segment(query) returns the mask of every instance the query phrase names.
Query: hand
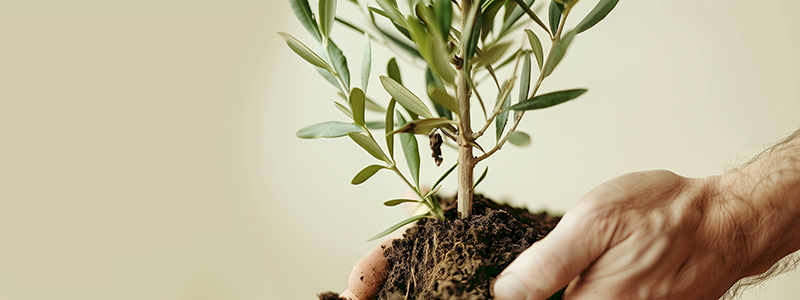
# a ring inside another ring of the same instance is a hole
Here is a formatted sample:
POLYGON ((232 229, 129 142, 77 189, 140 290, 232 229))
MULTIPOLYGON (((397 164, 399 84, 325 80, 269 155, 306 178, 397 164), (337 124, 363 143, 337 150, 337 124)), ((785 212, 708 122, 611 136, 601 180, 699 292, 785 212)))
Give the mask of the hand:
POLYGON ((719 177, 700 179, 685 178, 668 171, 649 171, 624 175, 606 182, 588 193, 567 213, 551 233, 522 253, 494 282, 493 291, 496 299, 545 299, 568 284, 564 299, 718 299, 740 278, 762 272, 767 269, 753 269, 748 263, 747 246, 741 230, 747 230, 739 220, 747 220, 747 207, 742 207, 741 201, 727 201, 714 190, 719 177))

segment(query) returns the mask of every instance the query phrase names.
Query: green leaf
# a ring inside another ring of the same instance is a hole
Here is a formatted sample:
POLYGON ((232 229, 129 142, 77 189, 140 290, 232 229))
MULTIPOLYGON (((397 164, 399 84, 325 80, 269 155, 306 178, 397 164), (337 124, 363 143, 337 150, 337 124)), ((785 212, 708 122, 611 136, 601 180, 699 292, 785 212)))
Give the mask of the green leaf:
POLYGON ((450 62, 449 52, 448 52, 444 41, 437 38, 433 35, 427 35, 427 41, 422 49, 423 57, 426 52, 428 54, 426 60, 433 71, 445 81, 451 83, 455 83, 456 72, 453 68, 450 62))
POLYGON ((362 86, 363 91, 367 92, 368 81, 369 83, 369 78, 371 70, 371 58, 372 52, 371 47, 370 38, 369 34, 365 33, 365 39, 364 43, 365 43, 363 52, 362 63, 362 70, 361 74, 362 86))
POLYGON ((330 83, 337 89, 343 93, 345 92, 336 78, 330 72, 326 70, 321 68, 315 67, 314 69, 328 82, 330 83))
POLYGON ((508 109, 513 110, 532 110, 544 108, 559 104, 576 98, 588 91, 585 89, 573 89, 569 90, 559 91, 537 96, 512 106, 508 109))
POLYGON ((455 170, 458 164, 456 163, 450 168, 435 182, 433 186, 434 188, 438 186, 453 170, 455 170))
POLYGON ((374 157, 387 163, 391 164, 392 162, 383 152, 378 144, 369 136, 360 133, 354 132, 350 132, 346 134, 360 146, 364 149, 370 154, 374 157))
MULTIPOLYGON (((521 0, 516 0, 516 1, 518 5, 517 9, 521 7, 523 11, 543 29, 550 34, 552 34, 551 33, 544 24, 538 16, 531 10, 530 5, 522 5, 524 2, 521 0)), ((531 3, 533 2, 532 0, 531 3)))
POLYGON ((549 9, 549 21, 551 30, 554 34, 557 32, 561 17, 564 9, 564 5, 552 0, 549 9))
POLYGON ((296 136, 303 139, 326 138, 335 138, 344 136, 351 132, 360 132, 363 130, 358 126, 348 123, 334 121, 330 121, 309 126, 301 129, 296 132, 296 136))
POLYGON ((488 172, 488 165, 475 183, 474 182, 473 189, 474 189, 484 180, 488 172))
POLYGON ((391 99, 387 108, 385 118, 385 122, 386 142, 390 157, 390 158, 394 159, 394 135, 389 133, 394 132, 394 117, 396 100, 391 99))
POLYGON ((336 19, 335 17, 335 21, 340 23, 353 30, 361 34, 365 34, 366 32, 361 28, 345 20, 341 19, 337 17, 336 19))
MULTIPOLYGON (((443 83, 439 77, 434 74, 430 68, 426 68, 426 88, 429 99, 433 102, 435 110, 440 117, 445 117, 452 120, 452 111, 441 104, 436 100, 433 99, 432 93, 436 90, 445 91, 446 89, 443 83)), ((455 112, 457 113, 457 108, 455 112)))
POLYGON ((449 35, 452 23, 452 5, 450 0, 434 0, 434 4, 433 9, 435 17, 437 24, 441 31, 441 36, 446 39, 449 35))
POLYGON ((385 128, 385 126, 384 122, 380 121, 369 121, 371 122, 366 122, 365 125, 368 129, 376 130, 385 128))
POLYGON ((286 42, 289 47, 297 54, 305 60, 315 66, 324 69, 333 74, 335 73, 331 67, 321 58, 305 45, 301 42, 292 36, 286 33, 282 32, 277 32, 286 42))
POLYGON ((382 84, 386 90, 397 102, 410 111, 426 118, 431 118, 433 117, 430 111, 424 103, 420 99, 404 86, 393 79, 382 75, 380 78, 382 84))
POLYGON ((384 111, 386 110, 379 105, 373 100, 369 98, 366 98, 366 102, 365 107, 366 109, 375 112, 382 113, 386 112, 384 111))
POLYGON ((407 27, 406 19, 400 11, 395 3, 391 3, 386 0, 376 0, 376 1, 386 15, 386 16, 399 25, 403 27, 407 27))
POLYGON ((458 116, 458 106, 457 102, 455 98, 445 91, 441 90, 435 87, 429 92, 429 96, 434 102, 439 104, 450 111, 455 112, 458 116))
POLYGON ((312 11, 311 10, 309 5, 308 0, 289 0, 291 6, 294 13, 297 18, 305 28, 317 41, 321 41, 321 34, 312 11))
POLYGON ((477 56, 478 54, 479 62, 476 62, 476 65, 490 65, 494 63, 502 57, 505 53, 511 44, 511 42, 502 43, 496 44, 492 47, 483 51, 478 51, 477 56))
POLYGON ((334 103, 335 107, 351 119, 355 119, 354 118, 353 114, 349 108, 338 102, 334 101, 334 103))
POLYGON ((464 66, 467 66, 469 61, 476 52, 481 30, 482 22, 482 16, 478 13, 479 5, 473 5, 466 20, 462 35, 462 41, 465 41, 464 57, 462 57, 464 66))
POLYGON ((541 42, 536 34, 529 29, 525 29, 526 34, 527 33, 529 40, 531 46, 537 61, 540 72, 544 64, 543 56, 543 51, 541 42))
POLYGON ((617 4, 620 0, 600 0, 599 2, 587 16, 576 26, 575 30, 579 33, 587 30, 595 25, 607 16, 613 9, 617 4))
POLYGON ((529 135, 523 132, 518 131, 514 131, 509 133, 508 137, 508 141, 512 144, 518 146, 526 146, 530 144, 531 139, 529 135))
POLYGON ((510 106, 511 100, 511 95, 509 94, 505 99, 503 104, 501 108, 503 109, 498 115, 495 120, 496 136, 498 142, 501 138, 503 132, 507 123, 508 115, 508 111, 504 109, 506 109, 510 106))
POLYGON ((394 79, 398 83, 402 84, 402 78, 400 70, 395 58, 394 57, 389 60, 389 61, 387 65, 387 72, 390 78, 394 79))
POLYGON ((544 77, 549 76, 562 59, 566 51, 573 39, 576 33, 577 32, 573 30, 568 33, 560 40, 554 45, 549 56, 548 57, 543 69, 544 77))
POLYGON ((335 18, 337 2, 336 0, 319 0, 320 28, 323 39, 324 40, 328 39, 330 35, 335 18))
POLYGON ((506 2, 507 1, 491 0, 489 1, 485 1, 482 7, 482 27, 481 38, 484 42, 488 35, 494 27, 495 19, 496 15, 506 2))
POLYGON ((509 30, 521 17, 525 12, 522 6, 530 8, 530 6, 534 4, 534 0, 519 0, 515 1, 508 1, 506 15, 504 19, 503 25, 500 32, 505 32, 509 30), (509 13, 508 8, 511 8, 509 13), (517 4, 515 5, 511 3, 517 4))
POLYGON ((530 86, 531 68, 531 64, 530 53, 526 52, 525 54, 521 76, 520 81, 519 97, 518 102, 521 102, 527 99, 529 91, 530 86))
POLYGON ((443 117, 441 118, 436 118, 420 119, 416 120, 406 123, 401 127, 392 132, 391 134, 400 133, 406 133, 421 134, 428 135, 433 130, 437 128, 444 127, 449 125, 453 125, 458 124, 454 121, 443 117))
MULTIPOLYGON (((399 135, 402 147, 409 170, 410 171, 415 184, 415 186, 419 186, 419 181, 420 159, 418 143, 415 136, 410 133, 401 133, 397 135, 399 135)), ((398 111, 396 117, 399 122, 405 123, 405 120, 401 114, 398 111)))
POLYGON ((351 184, 356 185, 358 185, 364 182, 370 178, 380 170, 386 168, 386 167, 379 165, 370 165, 361 170, 359 173, 357 173, 351 181, 351 184))
POLYGON ((420 203, 420 201, 419 200, 407 199, 394 199, 386 201, 383 204, 386 206, 393 207, 391 206, 396 206, 403 203, 420 203))
POLYGON ((350 94, 349 102, 350 104, 351 110, 353 114, 353 119, 357 125, 365 125, 364 115, 365 111, 365 96, 362 90, 358 88, 353 88, 350 94))
POLYGON ((350 89, 350 75, 348 66, 346 58, 342 52, 333 41, 334 40, 329 40, 328 46, 328 50, 330 55, 333 62, 333 66, 336 71, 341 78, 344 83, 345 87, 344 88, 348 90, 350 89))
POLYGON ((371 241, 376 240, 383 237, 405 225, 413 222, 428 216, 431 212, 426 212, 426 213, 410 217, 390 227, 369 239, 367 241, 371 241))

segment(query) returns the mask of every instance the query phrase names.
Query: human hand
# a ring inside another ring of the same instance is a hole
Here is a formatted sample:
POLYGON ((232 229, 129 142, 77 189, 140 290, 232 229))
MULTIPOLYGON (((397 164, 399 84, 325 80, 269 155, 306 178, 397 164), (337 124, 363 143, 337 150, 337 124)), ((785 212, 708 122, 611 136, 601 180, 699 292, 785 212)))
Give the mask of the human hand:
POLYGON ((564 299, 718 299, 740 278, 766 271, 763 265, 755 269, 748 261, 747 245, 741 230, 748 230, 740 220, 749 220, 750 213, 741 203, 718 197, 717 185, 718 177, 699 179, 686 178, 664 170, 632 173, 615 178, 592 190, 570 209, 551 233, 525 251, 501 273, 492 286, 496 299, 545 299, 568 284, 564 299))

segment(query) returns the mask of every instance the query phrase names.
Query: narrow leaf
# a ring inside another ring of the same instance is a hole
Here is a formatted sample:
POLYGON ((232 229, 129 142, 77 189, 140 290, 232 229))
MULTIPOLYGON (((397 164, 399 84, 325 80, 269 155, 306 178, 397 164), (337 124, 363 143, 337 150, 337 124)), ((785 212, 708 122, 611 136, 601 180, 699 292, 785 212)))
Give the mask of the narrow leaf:
POLYGON ((337 89, 343 93, 346 91, 342 89, 342 88, 336 77, 326 70, 321 68, 315 67, 315 69, 325 80, 333 85, 337 89))
POLYGON ((588 91, 585 89, 573 89, 569 90, 559 91, 537 96, 512 106, 508 109, 513 110, 532 110, 544 108, 559 104, 576 98, 588 91))
MULTIPOLYGON (((532 5, 522 5, 524 1, 520 0, 516 0, 517 4, 520 5, 516 8, 522 8, 523 11, 543 29, 550 34, 552 34, 551 33, 544 24, 538 16, 532 11, 530 7, 532 5)), ((533 3, 533 1, 530 2, 533 3)))
POLYGON ((468 63, 476 51, 482 26, 482 16, 478 13, 479 5, 473 5, 466 20, 462 35, 462 41, 465 41, 464 57, 462 57, 464 65, 468 65, 468 63))
POLYGON ((413 222, 428 216, 431 212, 426 212, 426 213, 410 217, 390 227, 369 239, 367 241, 371 241, 376 240, 383 237, 405 225, 413 222))
POLYGON ((309 5, 308 0, 289 0, 291 6, 294 13, 297 18, 305 28, 317 41, 321 41, 321 37, 319 28, 312 12, 309 5))
POLYGON ((510 106, 511 100, 511 95, 509 94, 505 99, 502 106, 502 110, 495 119, 496 138, 498 142, 501 138, 503 132, 507 123, 508 115, 508 111, 504 109, 506 109, 510 106))
POLYGON ((453 170, 455 170, 458 164, 456 163, 450 168, 435 182, 433 186, 434 188, 438 186, 453 170))
MULTIPOLYGON (((414 134, 408 133, 401 133, 397 135, 399 135, 402 147, 409 170, 410 171, 416 187, 419 185, 419 181, 420 159, 418 143, 414 134)), ((397 111, 397 120, 402 123, 405 123, 405 120, 401 114, 397 111)))
POLYGON ((388 93, 399 103, 408 110, 426 118, 433 118, 433 116, 427 107, 420 99, 404 86, 393 79, 382 75, 380 78, 382 84, 388 93))
POLYGON ((508 141, 512 144, 518 146, 526 146, 530 144, 531 139, 529 135, 523 132, 517 131, 513 131, 515 132, 510 132, 508 136, 508 141))
POLYGON ((436 21, 438 26, 441 31, 441 36, 446 39, 449 35, 452 23, 452 3, 448 0, 435 0, 434 3, 433 9, 436 21))
POLYGON ((438 128, 458 124, 454 121, 446 118, 429 118, 427 119, 421 119, 412 121, 405 124, 401 127, 392 132, 391 134, 398 133, 406 133, 421 134, 428 135, 432 130, 438 128))
POLYGON ((390 158, 394 159, 394 135, 389 133, 394 132, 394 117, 396 100, 391 99, 388 106, 387 106, 385 118, 385 122, 386 142, 389 153, 390 158))
POLYGON ((399 25, 403 27, 407 26, 405 18, 400 11, 395 3, 391 3, 386 0, 375 0, 382 9, 386 16, 399 25))
POLYGON ((363 130, 358 126, 348 123, 334 121, 330 121, 309 126, 301 129, 296 132, 296 136, 303 139, 326 138, 335 138, 344 136, 351 132, 359 132, 363 130))
POLYGON ((364 182, 370 178, 380 170, 385 168, 384 166, 378 165, 370 165, 361 170, 359 173, 357 173, 351 181, 351 184, 356 185, 358 185, 364 182))
POLYGON ((345 87, 344 88, 348 90, 350 89, 350 75, 348 66, 346 58, 342 52, 335 43, 330 39, 328 45, 328 50, 332 60, 333 66, 336 71, 341 78, 344 83, 345 87))
POLYGON ((544 77, 549 76, 555 68, 560 62, 565 54, 567 49, 572 41, 576 33, 577 32, 573 30, 568 33, 560 40, 552 47, 554 47, 548 57, 543 69, 544 77))
MULTIPOLYGON (((446 91, 443 83, 439 77, 434 74, 430 68, 426 68, 426 88, 429 99, 434 103, 434 107, 437 113, 441 117, 445 117, 452 120, 452 111, 441 104, 436 100, 434 100, 432 94, 435 90, 446 91)), ((457 104, 455 113, 457 113, 457 104)))
POLYGON ((396 81, 401 84, 402 84, 402 78, 400 70, 395 58, 394 57, 389 60, 389 61, 387 65, 387 72, 390 78, 394 79, 396 81))
POLYGON ((474 189, 484 180, 488 172, 488 165, 475 183, 474 182, 473 189, 474 189))
POLYGON ((529 40, 531 46, 537 61, 540 72, 544 64, 543 58, 543 51, 541 42, 536 34, 529 29, 525 29, 526 34, 527 33, 529 40))
POLYGON ((515 1, 511 0, 513 1, 508 1, 506 15, 504 19, 503 25, 500 32, 505 32, 509 30, 521 17, 525 12, 524 7, 529 7, 534 4, 534 0, 519 0, 515 1))
POLYGON ((369 122, 365 122, 365 126, 369 129, 376 130, 385 128, 385 126, 384 122, 380 121, 371 121, 369 122))
POLYGON ((441 105, 450 111, 454 112, 458 115, 458 107, 457 102, 455 98, 445 91, 441 90, 438 88, 434 87, 429 93, 430 98, 436 103, 441 105))
POLYGON ((305 45, 301 42, 292 36, 286 33, 282 32, 277 33, 285 40, 287 44, 294 52, 300 56, 305 60, 313 65, 326 70, 331 73, 335 73, 329 65, 321 58, 305 45))
POLYGON ((445 81, 451 83, 455 82, 456 73, 450 62, 449 53, 443 40, 439 40, 433 35, 427 35, 427 41, 424 46, 423 52, 428 54, 426 60, 433 71, 445 81))
POLYGON ((528 99, 528 95, 530 86, 531 68, 531 64, 530 53, 526 51, 524 59, 523 66, 520 81, 520 85, 518 103, 528 99))
POLYGON ((350 94, 349 102, 350 104, 351 110, 353 114, 353 119, 357 125, 365 125, 364 115, 365 111, 365 96, 362 90, 358 88, 353 88, 350 94))
POLYGON ((600 0, 599 2, 587 16, 576 26, 575 30, 579 33, 587 30, 595 25, 607 16, 613 9, 617 4, 620 0, 600 0))
POLYGON ((365 33, 365 37, 363 54, 362 61, 362 70, 361 74, 362 86, 363 91, 367 91, 371 69, 371 60, 372 52, 371 47, 370 38, 369 34, 365 33))
POLYGON ((420 203, 420 201, 419 200, 407 199, 394 199, 386 201, 383 204, 386 206, 393 207, 391 206, 396 206, 403 203, 420 203))
POLYGON ((551 30, 554 34, 557 32, 564 7, 564 5, 556 2, 557 1, 551 1, 549 8, 549 21, 551 30))
POLYGON ((475 64, 485 65, 490 65, 494 63, 502 57, 505 53, 511 44, 509 41, 505 43, 501 43, 497 44, 490 48, 483 51, 478 51, 478 58, 481 60, 475 64))
POLYGON ((354 119, 353 113, 351 111, 348 107, 338 102, 334 101, 334 104, 336 108, 351 119, 354 119))
POLYGON ((335 18, 337 2, 336 0, 319 0, 320 28, 323 40, 327 40, 330 35, 335 18))
POLYGON ((391 160, 385 155, 378 144, 370 137, 366 135, 360 133, 354 132, 350 132, 346 134, 360 146, 364 149, 370 154, 374 157, 378 159, 391 164, 391 160))
POLYGON ((366 109, 375 112, 382 113, 386 112, 384 111, 386 110, 379 105, 373 100, 369 98, 366 98, 366 102, 365 107, 366 109))

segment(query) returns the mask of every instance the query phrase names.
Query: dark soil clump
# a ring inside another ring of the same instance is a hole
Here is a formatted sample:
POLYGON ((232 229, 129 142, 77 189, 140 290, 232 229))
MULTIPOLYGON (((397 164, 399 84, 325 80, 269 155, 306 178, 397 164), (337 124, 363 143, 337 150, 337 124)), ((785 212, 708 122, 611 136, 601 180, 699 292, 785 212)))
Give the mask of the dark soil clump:
MULTIPOLYGON (((377 298, 389 300, 412 299, 424 300, 439 299, 476 300, 481 299, 492 299, 490 292, 491 283, 519 254, 552 230, 561 217, 552 217, 546 213, 532 214, 526 210, 495 203, 476 194, 473 204, 473 214, 467 219, 457 219, 455 205, 445 205, 453 199, 442 199, 442 205, 446 207, 445 215, 448 221, 439 221, 431 219, 421 219, 415 227, 407 230, 402 239, 395 240, 384 252, 390 267, 387 280, 378 293, 377 298)), ((563 290, 550 298, 560 300, 563 290)))

